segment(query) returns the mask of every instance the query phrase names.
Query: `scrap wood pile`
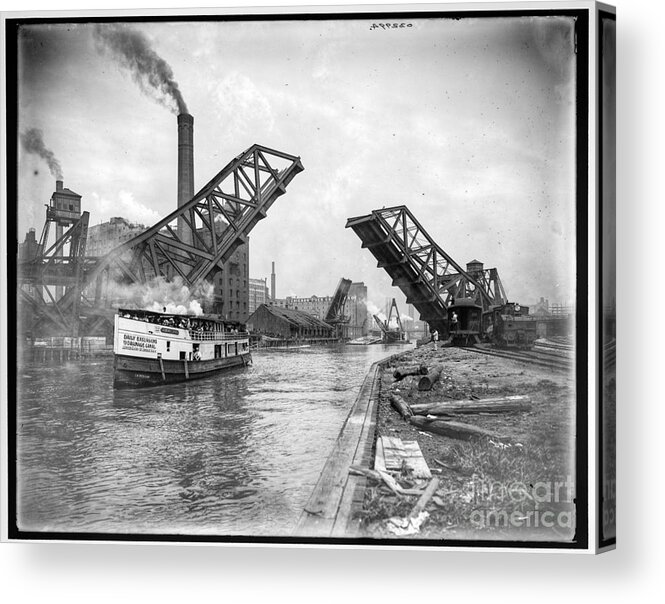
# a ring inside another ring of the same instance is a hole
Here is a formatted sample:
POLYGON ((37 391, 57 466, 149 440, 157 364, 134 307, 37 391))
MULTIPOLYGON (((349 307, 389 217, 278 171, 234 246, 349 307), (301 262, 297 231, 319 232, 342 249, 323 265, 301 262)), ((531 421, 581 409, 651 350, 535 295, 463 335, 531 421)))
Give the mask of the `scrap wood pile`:
POLYGON ((385 413, 396 412, 411 429, 401 429, 403 439, 385 435, 386 430, 401 432, 394 420, 378 429, 385 434, 377 436, 374 468, 351 467, 352 474, 365 476, 368 480, 362 517, 365 529, 375 536, 424 536, 437 525, 440 531, 442 518, 451 518, 450 509, 460 497, 468 497, 470 476, 475 470, 446 459, 441 453, 447 446, 443 438, 439 447, 434 441, 441 436, 470 444, 475 443, 483 449, 486 441, 491 448, 522 447, 511 436, 473 424, 473 416, 520 413, 531 410, 531 399, 526 396, 490 396, 483 398, 467 393, 465 398, 458 397, 459 390, 449 388, 450 380, 438 358, 421 356, 420 363, 408 363, 396 359, 384 369, 382 381, 384 386, 380 398, 388 405, 385 413), (436 465, 430 470, 423 454, 426 450, 429 462, 436 465))
MULTIPOLYGON (((539 368, 525 368, 506 363, 504 359, 479 359, 475 353, 458 347, 435 351, 432 346, 424 346, 387 360, 380 374, 376 423, 377 445, 376 466, 351 470, 365 476, 362 505, 354 511, 363 534, 375 538, 409 537, 418 539, 493 538, 508 529, 483 523, 485 519, 514 514, 517 519, 546 510, 558 514, 575 504, 568 502, 535 502, 532 486, 544 481, 566 480, 572 466, 569 441, 573 433, 574 399, 568 380, 539 368), (411 441, 418 446, 430 476, 420 474, 414 464, 411 441), (516 498, 501 491, 521 484, 526 493, 516 498), (413 509, 433 480, 431 476, 438 478, 421 507, 413 509), (386 436, 401 440, 402 453, 397 456, 393 450, 400 447, 396 439, 384 448, 386 436)), ((541 527, 543 538, 561 538, 551 529, 541 527)))
POLYGON ((377 439, 374 469, 351 466, 350 473, 367 477, 374 488, 379 490, 380 499, 391 499, 387 504, 392 509, 402 513, 383 520, 384 528, 387 532, 397 536, 416 535, 430 514, 426 509, 429 503, 441 504, 441 499, 436 495, 439 488, 439 478, 433 477, 416 441, 403 441, 398 438, 382 436, 377 439))
MULTIPOLYGON (((474 397, 469 399, 441 400, 410 404, 395 390, 386 395, 392 407, 407 421, 418 429, 455 439, 468 440, 479 438, 487 438, 495 441, 510 442, 512 438, 465 422, 456 421, 457 416, 466 416, 480 414, 517 413, 531 410, 531 398, 521 395, 485 398, 474 397)), ((417 376, 417 391, 428 393, 443 375, 443 368, 440 364, 432 367, 421 366, 399 367, 393 371, 396 384, 408 376, 417 376)))

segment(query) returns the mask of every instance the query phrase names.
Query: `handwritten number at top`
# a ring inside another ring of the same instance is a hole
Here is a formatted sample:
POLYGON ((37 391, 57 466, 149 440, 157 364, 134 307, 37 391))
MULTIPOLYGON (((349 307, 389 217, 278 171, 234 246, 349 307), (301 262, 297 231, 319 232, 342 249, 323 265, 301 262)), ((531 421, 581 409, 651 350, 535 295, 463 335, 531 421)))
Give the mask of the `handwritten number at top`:
POLYGON ((380 28, 385 30, 386 29, 390 29, 403 28, 408 27, 408 28, 412 27, 413 23, 407 23, 401 22, 403 23, 373 23, 369 29, 372 30, 380 28))

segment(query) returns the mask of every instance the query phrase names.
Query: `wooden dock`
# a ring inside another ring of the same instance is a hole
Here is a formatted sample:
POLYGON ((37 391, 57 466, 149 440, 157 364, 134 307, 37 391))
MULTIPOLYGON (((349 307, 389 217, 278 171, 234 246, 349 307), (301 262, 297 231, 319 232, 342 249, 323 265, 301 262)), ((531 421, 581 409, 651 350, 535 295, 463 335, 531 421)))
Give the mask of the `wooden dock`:
POLYGON ((294 531, 295 536, 334 538, 352 538, 358 535, 359 521, 352 519, 353 511, 360 508, 367 478, 348 474, 351 465, 373 467, 373 454, 380 385, 380 368, 393 357, 372 364, 354 404, 344 424, 312 494, 309 499, 294 531))

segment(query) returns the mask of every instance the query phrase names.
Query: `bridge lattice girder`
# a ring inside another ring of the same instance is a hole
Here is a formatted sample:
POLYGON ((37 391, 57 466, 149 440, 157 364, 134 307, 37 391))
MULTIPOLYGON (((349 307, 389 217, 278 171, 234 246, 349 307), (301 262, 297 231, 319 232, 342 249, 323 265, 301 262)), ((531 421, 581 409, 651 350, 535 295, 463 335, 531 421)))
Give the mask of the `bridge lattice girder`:
POLYGON ((350 279, 341 278, 336 289, 324 319, 325 322, 332 324, 347 322, 350 320, 350 317, 344 315, 344 311, 350 288, 352 283, 350 279))
POLYGON ((81 293, 80 285, 86 266, 85 250, 89 220, 89 212, 85 212, 48 248, 48 237, 51 222, 55 220, 51 208, 47 208, 46 221, 39 245, 40 255, 21 262, 18 268, 18 301, 28 309, 29 324, 25 326, 30 332, 43 322, 53 324, 59 332, 76 334, 78 322, 79 305, 81 293), (61 291, 73 301, 67 304, 62 303, 61 291))
POLYGON ((445 336, 448 332, 447 309, 456 298, 468 298, 473 300, 485 310, 506 300, 496 269, 487 269, 476 277, 470 275, 432 239, 406 206, 398 206, 374 211, 368 215, 348 219, 346 227, 352 229, 362 241, 362 247, 370 250, 378 261, 377 266, 386 270, 392 279, 392 284, 400 288, 409 302, 419 311, 422 320, 445 336))
MULTIPOLYGON (((169 280, 179 275, 184 285, 194 290, 215 271, 220 269, 239 246, 247 241, 248 234, 259 221, 266 217, 267 211, 278 197, 284 194, 287 186, 297 174, 304 169, 298 157, 255 144, 232 160, 189 201, 142 233, 114 249, 104 257, 87 260, 80 265, 79 288, 69 288, 62 298, 45 302, 35 298, 31 302, 33 306, 51 305, 56 308, 41 309, 41 316, 54 316, 70 312, 81 304, 97 323, 104 317, 104 307, 110 303, 107 297, 108 283, 145 284, 159 276, 169 280), (187 226, 187 232, 178 233, 178 219, 187 226)), ((34 263, 33 272, 42 273, 48 270, 48 260, 43 256, 34 263)))
POLYGON ((393 298, 390 307, 388 315, 386 322, 386 326, 389 326, 394 312, 395 319, 397 323, 400 333, 404 331, 400 315, 395 298, 393 298))

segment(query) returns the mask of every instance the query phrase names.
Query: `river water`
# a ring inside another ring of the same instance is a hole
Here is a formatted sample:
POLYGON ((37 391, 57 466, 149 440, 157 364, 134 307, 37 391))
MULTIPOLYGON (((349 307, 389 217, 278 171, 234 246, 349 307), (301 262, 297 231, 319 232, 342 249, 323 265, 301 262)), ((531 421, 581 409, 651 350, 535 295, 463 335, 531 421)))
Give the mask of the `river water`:
POLYGON ((28 365, 19 370, 17 394, 18 528, 29 531, 280 536, 291 535, 372 362, 400 351, 401 347, 374 345, 273 349, 255 352, 253 365, 189 383, 143 390, 112 390, 112 357, 55 365, 28 365))

